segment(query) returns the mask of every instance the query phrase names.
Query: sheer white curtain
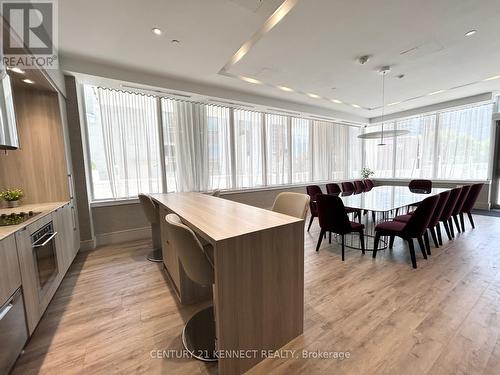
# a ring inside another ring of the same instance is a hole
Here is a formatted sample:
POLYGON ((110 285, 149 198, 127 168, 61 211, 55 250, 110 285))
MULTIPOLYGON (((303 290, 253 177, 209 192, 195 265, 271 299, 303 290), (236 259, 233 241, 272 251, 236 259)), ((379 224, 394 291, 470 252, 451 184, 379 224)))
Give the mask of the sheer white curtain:
POLYGON ((488 177, 488 171, 490 152, 492 117, 493 104, 487 104, 457 110, 444 112, 439 114, 439 122, 437 178, 444 179, 462 179, 483 180, 488 177))
POLYGON ((320 121, 313 121, 313 177, 314 181, 326 181, 331 179, 330 171, 332 170, 332 156, 334 140, 333 139, 333 124, 328 122, 320 121))
POLYGON ((363 140, 357 137, 362 133, 362 128, 358 127, 350 126, 348 129, 348 155, 347 174, 346 178, 355 179, 361 178, 361 174, 363 153, 363 140))
MULTIPOLYGON (((375 175, 374 177, 383 178, 393 178, 394 155, 393 154, 395 138, 389 137, 384 139, 384 145, 379 145, 381 139, 368 139, 364 140, 365 144, 365 166, 374 171, 375 175)), ((365 132, 381 131, 381 125, 376 125, 365 128, 365 132)), ((384 126, 384 131, 394 129, 394 123, 386 123, 384 126)))
POLYGON ((292 169, 292 183, 303 183, 311 181, 311 174, 312 161, 311 156, 312 146, 311 148, 312 140, 311 133, 312 135, 311 121, 306 119, 296 118, 291 118, 291 147, 292 169))
POLYGON ((290 164, 288 129, 288 118, 284 116, 272 114, 266 114, 265 117, 266 161, 267 181, 267 185, 272 185, 289 183, 289 170, 290 164))
POLYGON ((94 184, 94 197, 98 199, 111 199, 136 197, 139 192, 153 193, 162 191, 162 187, 157 109, 158 102, 155 97, 113 90, 97 87, 94 92, 97 105, 94 121, 100 127, 102 139, 96 140, 93 136, 89 139, 90 149, 96 151, 95 159, 91 156, 91 160, 98 161, 105 166, 105 171, 99 170, 102 166, 92 165, 92 176, 94 184), (93 141, 104 148, 100 150, 93 146, 93 141), (103 151, 104 159, 98 156, 103 151))
POLYGON ((241 188, 248 187, 263 186, 263 162, 264 146, 262 114, 257 112, 242 110, 234 110, 234 145, 235 171, 236 187, 241 188))
POLYGON ((349 127, 337 124, 332 124, 333 128, 333 142, 331 146, 330 153, 332 158, 330 179, 339 180, 348 178, 347 170, 349 154, 348 155, 349 147, 349 127))
POLYGON ((431 179, 433 176, 433 166, 435 146, 436 126, 436 115, 432 114, 405 119, 397 121, 396 125, 398 130, 409 130, 408 134, 402 136, 398 136, 396 140, 395 173, 395 178, 424 178, 431 179))

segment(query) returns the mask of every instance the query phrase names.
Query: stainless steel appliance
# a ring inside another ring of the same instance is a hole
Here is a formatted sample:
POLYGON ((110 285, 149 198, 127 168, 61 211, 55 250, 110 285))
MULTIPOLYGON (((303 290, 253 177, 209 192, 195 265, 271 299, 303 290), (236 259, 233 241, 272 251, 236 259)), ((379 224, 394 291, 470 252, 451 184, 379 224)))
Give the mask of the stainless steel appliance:
POLYGON ((0 63, 0 150, 14 150, 19 148, 19 140, 17 131, 15 111, 14 108, 14 101, 12 93, 11 82, 10 78, 4 68, 3 64, 0 63))
POLYGON ((0 341, 1 345, 0 356, 0 374, 8 374, 22 350, 28 338, 28 331, 25 316, 25 312, 21 288, 19 288, 0 309, 0 341))
POLYGON ((50 281, 52 281, 58 273, 58 267, 55 236, 56 237, 58 233, 54 231, 53 222, 49 222, 31 235, 31 238, 33 253, 39 284, 41 295, 44 292, 46 287, 50 285, 50 281))

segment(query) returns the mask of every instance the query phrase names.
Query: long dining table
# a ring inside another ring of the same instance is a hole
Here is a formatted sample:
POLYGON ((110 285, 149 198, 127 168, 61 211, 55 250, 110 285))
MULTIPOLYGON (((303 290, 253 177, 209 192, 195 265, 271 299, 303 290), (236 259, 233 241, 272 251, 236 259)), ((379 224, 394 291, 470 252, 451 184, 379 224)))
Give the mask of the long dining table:
MULTIPOLYGON (((416 190, 411 190, 406 186, 376 186, 370 190, 359 193, 354 193, 350 194, 342 193, 339 195, 346 207, 352 208, 360 212, 365 225, 366 249, 369 250, 373 249, 373 241, 375 230, 375 226, 379 223, 388 220, 397 215, 406 213, 406 208, 417 204, 429 196, 437 194, 450 189, 444 188, 433 188, 429 191, 425 192, 416 190)), ((361 249, 358 236, 354 235, 346 236, 346 246, 355 249, 361 249)), ((378 251, 387 248, 387 241, 382 239, 379 244, 378 251)))

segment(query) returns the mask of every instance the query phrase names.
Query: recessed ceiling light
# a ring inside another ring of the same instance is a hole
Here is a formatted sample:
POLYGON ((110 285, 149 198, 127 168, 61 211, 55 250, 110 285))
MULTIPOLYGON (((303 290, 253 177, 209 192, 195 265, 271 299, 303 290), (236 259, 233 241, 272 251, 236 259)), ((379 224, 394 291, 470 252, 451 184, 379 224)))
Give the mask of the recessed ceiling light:
POLYGON ((7 69, 16 73, 21 74, 25 74, 25 71, 17 67, 8 67, 7 69))
POLYGON ((362 107, 356 104, 351 104, 352 107, 356 108, 360 108, 362 107))
POLYGON ((393 106, 401 103, 401 101, 396 101, 398 102, 394 102, 387 105, 389 106, 393 106))
POLYGON ((290 92, 294 91, 294 90, 288 87, 284 86, 277 86, 279 89, 283 91, 290 92))
POLYGON ((33 80, 27 79, 23 79, 22 81, 28 84, 34 84, 35 82, 33 80))
POLYGON ((312 98, 318 99, 319 97, 320 99, 320 96, 316 94, 312 93, 306 93, 306 95, 312 98))
POLYGON ((337 99, 331 99, 332 102, 338 104, 342 104, 343 102, 337 99))
POLYGON ((246 82, 254 84, 262 84, 262 82, 256 79, 248 77, 241 76, 240 79, 246 82))
POLYGON ((155 27, 155 28, 152 29, 152 31, 155 35, 159 36, 162 35, 163 31, 160 29, 155 27))
POLYGON ((483 81, 489 81, 493 80, 500 79, 500 75, 496 75, 498 76, 493 76, 486 79, 483 81))
POLYGON ((438 94, 445 92, 445 90, 437 90, 439 91, 432 92, 428 94, 430 96, 438 94))
POLYGON ((473 35, 477 33, 477 30, 473 29, 475 30, 471 30, 465 33, 465 37, 468 37, 473 35))

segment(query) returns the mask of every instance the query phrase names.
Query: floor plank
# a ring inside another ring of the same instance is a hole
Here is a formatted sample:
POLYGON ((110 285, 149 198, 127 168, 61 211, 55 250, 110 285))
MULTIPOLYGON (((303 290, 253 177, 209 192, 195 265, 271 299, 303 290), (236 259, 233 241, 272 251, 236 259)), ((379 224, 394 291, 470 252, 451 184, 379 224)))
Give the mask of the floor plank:
MULTIPOLYGON (((314 251, 319 229, 316 221, 305 239, 305 332, 283 348, 295 351, 293 357, 267 359, 249 372, 257 374, 278 373, 399 374, 498 374, 500 369, 500 240, 500 218, 476 216, 477 230, 468 229, 452 241, 447 241, 426 261, 417 252, 418 270, 412 270, 406 245, 397 240, 394 249, 379 252, 376 260, 355 250, 346 251, 346 262, 340 261, 340 246, 324 241, 318 254, 314 251), (303 352, 349 352, 349 359, 303 359, 303 352)), ((97 251, 79 254, 60 287, 35 333, 15 367, 13 374, 120 374, 124 373, 173 374, 215 374, 217 367, 187 358, 159 359, 150 357, 153 350, 182 350, 180 335, 184 322, 195 312, 206 304, 180 306, 159 265, 146 261, 145 256, 150 249, 147 240, 103 247, 97 251)))

